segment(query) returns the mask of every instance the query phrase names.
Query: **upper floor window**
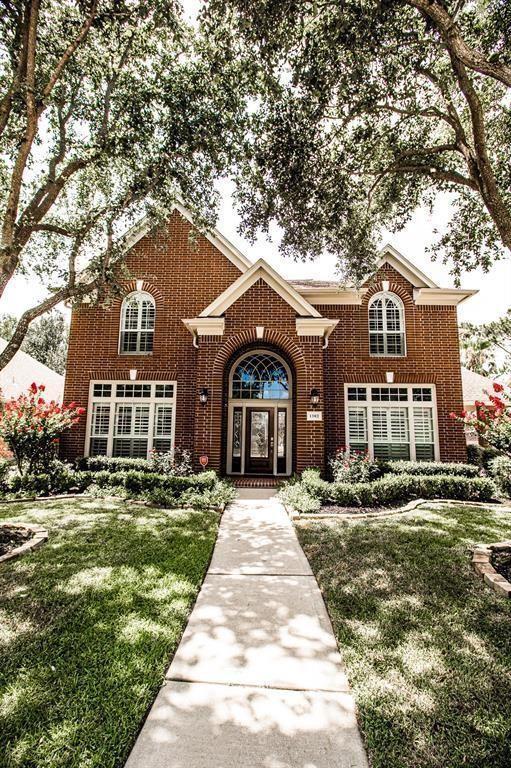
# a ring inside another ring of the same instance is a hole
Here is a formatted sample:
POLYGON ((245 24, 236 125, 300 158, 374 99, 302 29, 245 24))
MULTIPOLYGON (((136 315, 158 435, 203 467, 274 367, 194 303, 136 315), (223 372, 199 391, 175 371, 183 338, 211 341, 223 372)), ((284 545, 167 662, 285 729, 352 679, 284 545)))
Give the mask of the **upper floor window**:
POLYGON ((390 293, 378 293, 371 300, 369 304, 369 346, 371 355, 392 356, 401 356, 405 354, 405 331, 404 308, 402 301, 397 295, 390 293))
POLYGON ((121 312, 121 326, 119 350, 121 354, 142 354, 152 352, 155 320, 155 303, 153 298, 150 294, 143 292, 137 292, 131 294, 124 299, 121 312))

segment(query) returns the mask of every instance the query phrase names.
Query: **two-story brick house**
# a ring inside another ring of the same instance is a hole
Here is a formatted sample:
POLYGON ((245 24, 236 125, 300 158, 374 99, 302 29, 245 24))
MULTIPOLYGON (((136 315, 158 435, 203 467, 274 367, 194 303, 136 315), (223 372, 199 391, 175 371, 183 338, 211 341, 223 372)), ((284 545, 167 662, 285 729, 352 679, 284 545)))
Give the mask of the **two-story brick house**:
POLYGON ((190 241, 191 220, 186 210, 178 205, 167 225, 151 232, 143 223, 129 236, 127 262, 132 277, 125 285, 125 295, 105 307, 84 303, 73 309, 64 399, 86 405, 86 419, 65 438, 62 450, 67 457, 95 454, 146 457, 152 449, 165 450, 177 446, 192 450, 197 467, 201 456, 208 456, 208 468, 243 478, 284 476, 311 466, 325 467, 328 455, 343 444, 365 449, 378 457, 454 460, 466 459, 463 430, 448 415, 463 406, 456 307, 474 291, 440 288, 390 246, 383 250, 377 273, 360 288, 342 288, 332 281, 287 281, 261 259, 253 264, 217 231, 190 241))

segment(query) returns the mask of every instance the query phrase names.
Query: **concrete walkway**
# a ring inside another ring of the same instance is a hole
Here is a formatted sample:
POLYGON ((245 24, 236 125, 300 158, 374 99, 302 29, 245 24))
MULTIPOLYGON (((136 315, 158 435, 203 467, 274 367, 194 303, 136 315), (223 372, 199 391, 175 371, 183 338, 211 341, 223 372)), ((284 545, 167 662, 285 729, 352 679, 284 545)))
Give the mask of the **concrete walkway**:
POLYGON ((320 591, 282 505, 274 499, 237 501, 224 513, 211 565, 166 679, 144 725, 125 768, 368 768, 356 721, 354 704, 320 591))

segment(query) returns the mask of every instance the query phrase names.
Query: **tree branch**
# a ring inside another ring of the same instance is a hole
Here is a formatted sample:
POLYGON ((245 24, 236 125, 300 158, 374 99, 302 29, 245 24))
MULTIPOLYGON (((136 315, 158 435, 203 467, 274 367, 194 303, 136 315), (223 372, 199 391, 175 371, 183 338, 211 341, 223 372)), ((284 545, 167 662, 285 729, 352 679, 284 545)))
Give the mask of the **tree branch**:
POLYGON ((464 39, 459 26, 446 8, 445 4, 439 0, 403 0, 405 4, 415 8, 432 23, 440 34, 449 52, 465 66, 470 69, 496 80, 511 88, 511 66, 506 64, 490 62, 481 52, 469 46, 464 39))

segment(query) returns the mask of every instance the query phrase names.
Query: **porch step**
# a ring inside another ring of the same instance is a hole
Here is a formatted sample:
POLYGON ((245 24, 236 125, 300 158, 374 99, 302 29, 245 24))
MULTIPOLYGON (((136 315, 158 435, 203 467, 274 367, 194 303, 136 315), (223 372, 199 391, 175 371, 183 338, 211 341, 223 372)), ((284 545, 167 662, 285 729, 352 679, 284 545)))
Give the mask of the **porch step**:
POLYGON ((239 488, 276 488, 283 478, 246 476, 247 477, 232 477, 230 478, 235 486, 239 488))

